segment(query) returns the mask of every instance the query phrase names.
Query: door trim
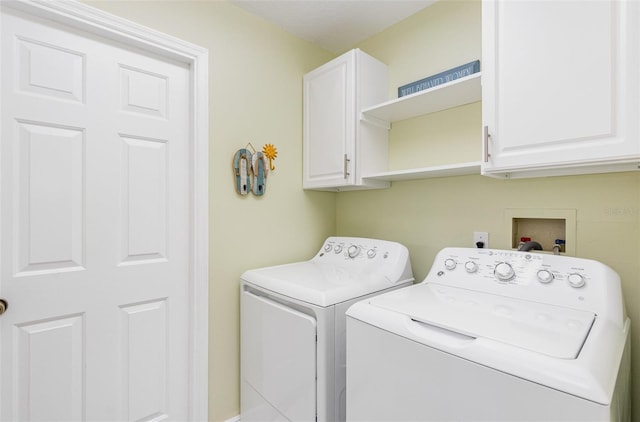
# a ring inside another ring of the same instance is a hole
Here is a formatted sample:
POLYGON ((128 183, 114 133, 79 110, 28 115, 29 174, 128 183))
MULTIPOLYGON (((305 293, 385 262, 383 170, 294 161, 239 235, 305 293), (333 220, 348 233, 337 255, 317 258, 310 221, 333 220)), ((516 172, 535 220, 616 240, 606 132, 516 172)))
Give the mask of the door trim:
POLYGON ((75 1, 13 0, 2 2, 2 7, 14 8, 31 15, 51 20, 150 52, 184 63, 189 66, 191 77, 190 97, 191 111, 189 126, 191 134, 189 149, 190 163, 190 204, 191 210, 190 223, 191 254, 189 286, 190 331, 189 336, 190 342, 189 395, 190 421, 208 420, 208 303, 209 299, 208 278, 208 70, 208 50, 198 46, 75 1))

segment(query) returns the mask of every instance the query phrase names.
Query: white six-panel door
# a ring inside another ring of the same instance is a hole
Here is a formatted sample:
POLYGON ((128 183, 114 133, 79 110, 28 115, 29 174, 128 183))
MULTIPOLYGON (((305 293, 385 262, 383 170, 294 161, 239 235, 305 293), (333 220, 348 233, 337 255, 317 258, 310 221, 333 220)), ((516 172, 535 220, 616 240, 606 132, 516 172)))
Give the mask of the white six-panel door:
POLYGON ((7 312, 0 317, 0 419, 4 421, 147 420, 188 420, 189 326, 190 229, 189 116, 190 68, 72 28, 23 15, 12 10, 2 10, 1 105, 1 142, 0 146, 1 192, 0 295, 10 303, 7 312))

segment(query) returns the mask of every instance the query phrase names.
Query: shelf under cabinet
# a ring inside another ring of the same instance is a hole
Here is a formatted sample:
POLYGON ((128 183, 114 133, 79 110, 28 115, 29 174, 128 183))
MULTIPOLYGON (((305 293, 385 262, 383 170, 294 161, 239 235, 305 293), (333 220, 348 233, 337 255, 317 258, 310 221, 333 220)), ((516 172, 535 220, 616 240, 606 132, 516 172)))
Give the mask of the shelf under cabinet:
POLYGON ((445 177, 465 175, 479 175, 481 172, 481 161, 475 162, 461 163, 404 170, 393 171, 365 176, 362 178, 381 181, 401 181, 422 179, 429 178, 445 177))
POLYGON ((390 123, 440 111, 474 102, 481 101, 481 71, 471 75, 425 90, 371 107, 362 110, 361 115, 362 120, 390 125, 390 123))

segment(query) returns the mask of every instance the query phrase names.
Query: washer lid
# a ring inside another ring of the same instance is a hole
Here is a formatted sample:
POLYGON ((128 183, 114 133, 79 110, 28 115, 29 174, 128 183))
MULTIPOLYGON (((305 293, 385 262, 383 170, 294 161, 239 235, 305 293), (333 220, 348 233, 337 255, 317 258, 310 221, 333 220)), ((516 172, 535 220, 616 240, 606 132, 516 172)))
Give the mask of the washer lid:
POLYGON ((433 283, 423 283, 409 288, 402 289, 370 299, 371 305, 409 316, 415 320, 469 336, 489 339, 558 358, 576 359, 588 335, 595 318, 595 314, 580 310, 518 299, 433 283))
POLYGON ((310 260, 301 262, 246 271, 240 278, 244 281, 289 297, 324 307, 339 303, 390 288, 403 282, 413 280, 389 280, 379 271, 374 268, 366 266, 343 266, 327 263, 323 263, 310 260))

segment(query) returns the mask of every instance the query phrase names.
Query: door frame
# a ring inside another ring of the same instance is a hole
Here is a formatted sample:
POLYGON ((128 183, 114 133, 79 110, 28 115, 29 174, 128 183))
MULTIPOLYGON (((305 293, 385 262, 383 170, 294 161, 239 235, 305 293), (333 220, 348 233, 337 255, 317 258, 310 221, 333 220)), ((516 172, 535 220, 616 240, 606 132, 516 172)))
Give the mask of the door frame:
POLYGON ((9 7, 37 17, 48 19, 150 52, 189 65, 191 80, 189 98, 191 109, 189 125, 191 135, 189 144, 190 204, 190 244, 191 250, 189 280, 189 419, 193 421, 208 421, 208 304, 209 300, 208 277, 208 124, 208 50, 201 47, 75 1, 15 0, 2 2, 2 8, 9 7))

